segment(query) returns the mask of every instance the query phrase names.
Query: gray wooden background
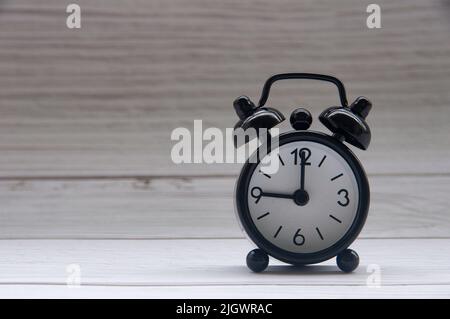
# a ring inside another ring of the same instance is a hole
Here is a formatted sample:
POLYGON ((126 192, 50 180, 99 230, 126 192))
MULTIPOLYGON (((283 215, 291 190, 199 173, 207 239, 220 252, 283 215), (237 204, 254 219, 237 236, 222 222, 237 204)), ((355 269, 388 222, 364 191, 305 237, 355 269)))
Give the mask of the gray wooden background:
MULTIPOLYGON (((170 158, 170 131, 179 126, 192 128, 194 119, 203 119, 205 126, 230 127, 237 121, 231 105, 236 95, 245 94, 257 99, 264 80, 273 73, 299 71, 333 74, 345 81, 350 99, 363 94, 373 100, 374 108, 368 119, 373 130, 373 143, 367 152, 358 152, 370 176, 373 192, 373 205, 365 236, 421 236, 444 237, 449 235, 448 194, 450 190, 450 5, 448 1, 381 1, 383 28, 370 30, 365 26, 367 1, 345 0, 336 5, 331 1, 213 1, 209 0, 125 1, 78 1, 82 9, 82 29, 70 31, 66 26, 65 2, 54 0, 29 1, 0 1, 0 203, 0 238, 124 238, 242 236, 236 226, 232 209, 232 188, 240 165, 174 165, 170 158)), ((316 115, 325 107, 339 102, 334 88, 325 84, 298 81, 277 86, 269 103, 287 114, 296 106, 307 106, 316 115)))
MULTIPOLYGON (((202 119, 205 126, 232 127, 236 120, 231 101, 242 93, 258 99, 264 79, 275 73, 299 71, 333 74, 346 84, 350 100, 363 94, 373 100, 374 108, 368 119, 373 131, 372 145, 367 152, 357 152, 368 172, 373 194, 370 215, 360 242, 376 263, 382 254, 397 272, 388 276, 387 296, 416 291, 402 286, 416 282, 424 292, 448 295, 447 257, 450 220, 450 2, 442 0, 381 0, 382 28, 370 30, 365 27, 367 0, 326 1, 322 0, 230 0, 117 0, 75 1, 82 7, 82 29, 70 31, 65 24, 67 0, 0 0, 0 233, 2 257, 0 264, 2 283, 61 283, 66 279, 54 276, 69 262, 83 260, 93 285, 118 280, 121 286, 146 282, 159 287, 165 279, 169 287, 144 292, 172 296, 174 255, 158 258, 185 244, 187 248, 183 258, 198 266, 196 258, 217 271, 216 250, 228 254, 230 248, 239 250, 236 240, 243 237, 234 218, 232 197, 233 185, 241 165, 174 165, 170 158, 170 132, 177 127, 192 127, 194 119, 202 119), (148 254, 159 260, 156 264, 143 260, 125 261, 148 254), (431 259, 420 257, 431 247, 438 247, 431 259), (434 260, 433 269, 426 271, 425 260, 434 260), (99 239, 125 239, 110 244, 99 239), (150 272, 139 267, 144 264, 156 268, 150 272), (199 254, 204 249, 211 256, 207 260, 199 254), (439 278, 426 277, 431 272, 441 274, 439 278)), ((335 88, 325 84, 298 81, 275 86, 269 103, 287 114, 297 106, 306 106, 317 116, 324 108, 338 102, 335 88)), ((205 283, 251 282, 244 274, 228 280, 229 269, 208 279, 203 278, 204 270, 199 268, 198 276, 181 272, 184 279, 199 283, 190 290, 191 296, 199 296, 205 283)), ((311 296, 331 293, 319 287, 331 281, 329 277, 309 277, 311 296)), ((261 284, 286 280, 294 284, 300 279, 267 277, 261 284)), ((350 287, 365 281, 363 275, 348 278, 350 287)), ((359 293, 362 288, 339 287, 335 291, 359 293)), ((240 256, 229 257, 229 263, 243 264, 240 256)), ((222 293, 236 296, 234 288, 223 288, 222 293)), ((38 295, 51 289, 43 286, 34 292, 38 295)), ((314 129, 323 129, 315 120, 314 129)), ((14 286, 19 296, 22 288, 14 286)))

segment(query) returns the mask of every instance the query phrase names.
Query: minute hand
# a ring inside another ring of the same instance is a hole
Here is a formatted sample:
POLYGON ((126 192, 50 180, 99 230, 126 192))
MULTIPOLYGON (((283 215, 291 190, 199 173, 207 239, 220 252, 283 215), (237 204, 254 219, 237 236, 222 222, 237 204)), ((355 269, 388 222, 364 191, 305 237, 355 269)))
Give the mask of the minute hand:
POLYGON ((306 160, 305 152, 304 151, 300 151, 300 161, 301 159, 300 166, 300 190, 302 190, 303 191, 305 187, 305 167, 306 165, 310 165, 310 163, 307 163, 306 160))
POLYGON ((304 190, 305 180, 305 164, 303 152, 301 156, 301 160, 300 167, 301 165, 300 180, 300 190, 304 190))

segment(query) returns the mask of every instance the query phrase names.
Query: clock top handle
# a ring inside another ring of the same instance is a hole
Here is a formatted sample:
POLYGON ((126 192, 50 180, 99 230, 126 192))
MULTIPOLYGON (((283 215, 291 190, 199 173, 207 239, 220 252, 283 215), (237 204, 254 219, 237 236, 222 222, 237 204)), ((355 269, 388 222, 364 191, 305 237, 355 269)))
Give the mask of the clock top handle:
POLYGON ((268 99, 271 87, 273 83, 280 80, 293 79, 309 79, 330 82, 336 85, 337 89, 338 88, 340 99, 342 106, 347 107, 348 103, 345 88, 342 82, 338 79, 332 76, 320 74, 308 73, 284 73, 282 74, 277 74, 271 77, 265 82, 259 102, 258 107, 264 106, 268 99))

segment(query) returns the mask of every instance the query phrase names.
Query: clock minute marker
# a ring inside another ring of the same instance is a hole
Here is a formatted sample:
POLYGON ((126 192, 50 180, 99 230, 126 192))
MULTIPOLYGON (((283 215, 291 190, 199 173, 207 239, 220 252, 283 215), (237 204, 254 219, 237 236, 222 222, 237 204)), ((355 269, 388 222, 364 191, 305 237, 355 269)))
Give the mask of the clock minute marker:
POLYGON ((265 173, 260 170, 258 171, 265 176, 270 179, 271 177, 271 176, 265 173))
POLYGON ((280 232, 283 226, 279 226, 279 227, 274 235, 274 238, 276 238, 280 232))
POLYGON ((321 166, 325 160, 327 156, 325 154, 318 165, 318 167, 322 167, 321 166))
POLYGON ((341 223, 343 222, 331 214, 328 216, 339 223, 341 223))
POLYGON ((285 166, 285 164, 280 155, 278 154, 279 159, 281 164, 283 165, 281 166, 285 166))
POLYGON ((266 213, 261 215, 262 216, 257 217, 257 220, 259 220, 269 215, 271 213, 269 212, 266 213))
POLYGON ((316 227, 316 230, 318 234, 321 239, 321 240, 325 240, 324 239, 318 227, 316 227))
POLYGON ((333 181, 339 178, 339 177, 343 176, 343 173, 341 173, 335 176, 336 177, 331 178, 331 181, 333 181))

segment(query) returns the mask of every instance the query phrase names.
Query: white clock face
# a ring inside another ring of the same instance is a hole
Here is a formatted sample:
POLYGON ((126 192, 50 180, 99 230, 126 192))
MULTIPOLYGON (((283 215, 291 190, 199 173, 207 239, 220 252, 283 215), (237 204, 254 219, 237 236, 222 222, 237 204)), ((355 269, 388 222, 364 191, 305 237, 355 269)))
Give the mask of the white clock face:
POLYGON ((295 253, 314 253, 330 247, 341 239, 348 231, 356 217, 359 199, 358 185, 354 173, 346 160, 335 151, 327 146, 319 143, 308 141, 297 141, 282 145, 279 149, 279 170, 272 175, 264 174, 259 163, 250 179, 248 193, 248 206, 251 217, 254 224, 263 237, 279 248, 295 253))

